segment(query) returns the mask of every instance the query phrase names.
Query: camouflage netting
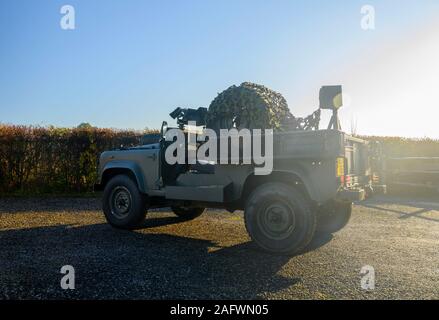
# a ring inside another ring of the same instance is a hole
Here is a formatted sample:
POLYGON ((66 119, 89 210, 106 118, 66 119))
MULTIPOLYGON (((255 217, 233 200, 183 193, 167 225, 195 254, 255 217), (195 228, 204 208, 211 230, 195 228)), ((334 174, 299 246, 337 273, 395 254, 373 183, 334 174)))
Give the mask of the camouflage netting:
POLYGON ((229 129, 233 127, 254 129, 258 128, 262 129, 269 128, 279 129, 287 118, 291 116, 286 100, 282 95, 264 86, 248 82, 244 82, 239 86, 232 86, 221 93, 213 100, 209 107, 207 118, 208 127, 215 129, 229 129))

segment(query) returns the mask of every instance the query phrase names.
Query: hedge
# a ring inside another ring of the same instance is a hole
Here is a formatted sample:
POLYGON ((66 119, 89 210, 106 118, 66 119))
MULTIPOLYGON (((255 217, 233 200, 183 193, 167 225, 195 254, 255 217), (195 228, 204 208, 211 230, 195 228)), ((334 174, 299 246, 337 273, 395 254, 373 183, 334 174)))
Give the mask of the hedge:
MULTIPOLYGON (((62 194, 91 192, 97 175, 97 162, 101 151, 117 148, 121 146, 133 146, 141 143, 143 134, 153 131, 144 132, 129 130, 102 129, 90 127, 69 128, 7 125, 0 124, 0 194, 44 194, 49 193, 62 194)), ((409 139, 397 137, 361 137, 366 139, 380 141, 387 157, 422 156, 434 156, 439 157, 439 140, 427 139, 409 139)))
POLYGON ((385 156, 389 158, 406 157, 439 157, 439 140, 435 139, 427 138, 410 138, 396 137, 388 136, 390 137, 376 136, 359 136, 361 138, 372 141, 378 141, 382 146, 382 150, 385 156))
POLYGON ((139 143, 142 133, 137 131, 89 128, 64 128, 6 125, 0 125, 0 194, 30 193, 34 194, 45 193, 66 193, 89 192, 93 190, 93 185, 96 179, 96 167, 99 155, 102 151, 122 146, 132 146, 139 143))

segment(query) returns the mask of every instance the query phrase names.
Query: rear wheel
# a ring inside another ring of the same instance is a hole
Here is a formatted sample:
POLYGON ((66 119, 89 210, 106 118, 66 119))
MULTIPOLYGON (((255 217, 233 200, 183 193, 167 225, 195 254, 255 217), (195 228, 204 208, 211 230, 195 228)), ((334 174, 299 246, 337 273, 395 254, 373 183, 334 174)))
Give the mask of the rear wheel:
POLYGON ((135 182, 129 177, 125 175, 117 175, 108 182, 104 190, 103 201, 103 210, 108 223, 117 228, 130 229, 138 227, 145 219, 147 207, 147 197, 140 193, 135 182))
POLYGON ((177 216, 182 218, 186 220, 192 220, 200 216, 205 210, 205 208, 199 208, 181 207, 171 207, 172 210, 177 216))
POLYGON ((281 254, 292 254, 297 253, 304 249, 309 244, 313 237, 316 226, 316 216, 314 211, 310 209, 309 203, 301 193, 301 192, 294 188, 282 183, 268 183, 259 187, 251 193, 246 204, 245 211, 245 223, 247 231, 253 240, 262 248, 269 252, 281 254))
POLYGON ((328 206, 324 206, 319 209, 317 230, 321 233, 335 233, 339 231, 345 227, 348 223, 351 217, 353 205, 352 202, 336 202, 328 206))

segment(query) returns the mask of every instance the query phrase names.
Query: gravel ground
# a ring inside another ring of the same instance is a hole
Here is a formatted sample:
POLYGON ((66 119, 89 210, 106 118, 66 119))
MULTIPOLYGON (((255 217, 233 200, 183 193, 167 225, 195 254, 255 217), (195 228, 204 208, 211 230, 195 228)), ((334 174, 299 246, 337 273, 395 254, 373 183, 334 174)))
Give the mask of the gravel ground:
POLYGON ((275 256, 261 252, 248 238, 243 223, 242 212, 231 214, 213 209, 194 221, 183 222, 168 212, 150 212, 143 228, 133 232, 116 230, 107 225, 100 210, 100 201, 96 199, 0 199, 0 298, 11 299, 211 299, 439 299, 439 203, 420 199, 411 201, 394 197, 380 197, 356 205, 351 222, 345 229, 335 235, 317 237, 306 252, 293 257, 275 256), (71 265, 75 267, 76 290, 62 290, 60 286, 61 275, 60 270, 63 265, 71 265), (361 286, 361 268, 368 265, 375 269, 375 290, 364 290, 361 286))

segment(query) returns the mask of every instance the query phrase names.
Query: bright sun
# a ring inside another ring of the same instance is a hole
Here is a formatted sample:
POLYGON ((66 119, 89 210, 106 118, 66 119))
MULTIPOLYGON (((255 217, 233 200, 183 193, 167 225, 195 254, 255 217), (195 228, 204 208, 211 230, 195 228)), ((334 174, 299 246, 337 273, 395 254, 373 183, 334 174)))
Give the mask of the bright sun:
POLYGON ((415 137, 426 137, 439 138, 439 25, 435 23, 397 39, 390 39, 376 48, 371 48, 371 54, 364 55, 353 63, 346 66, 343 70, 327 79, 328 83, 343 84, 343 89, 349 103, 340 110, 343 130, 350 132, 354 122, 357 134, 415 137))

